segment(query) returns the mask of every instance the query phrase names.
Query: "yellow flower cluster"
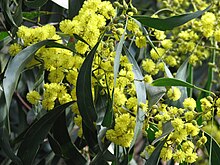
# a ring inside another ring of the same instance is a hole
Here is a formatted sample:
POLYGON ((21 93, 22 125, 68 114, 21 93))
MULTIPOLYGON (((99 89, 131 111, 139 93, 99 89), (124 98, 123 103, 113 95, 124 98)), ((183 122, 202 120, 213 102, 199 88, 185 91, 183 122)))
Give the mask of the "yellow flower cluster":
POLYGON ((26 97, 28 101, 32 104, 36 104, 40 101, 41 97, 39 93, 36 91, 30 91, 27 95, 26 97))
MULTIPOLYGON (((83 38, 92 47, 96 44, 101 33, 106 24, 106 20, 113 18, 116 15, 115 10, 112 5, 109 1, 93 0, 87 0, 85 2, 80 10, 79 15, 78 15, 71 20, 65 20, 60 23, 60 29, 63 33, 71 35, 76 34, 83 38)), ((84 54, 89 48, 89 46, 81 41, 77 41, 75 48, 79 53, 84 54)))
POLYGON ((106 138, 111 141, 118 145, 125 147, 129 147, 131 142, 133 138, 134 132, 135 122, 135 118, 127 113, 117 116, 116 114, 115 124, 114 129, 111 129, 106 132, 106 138))

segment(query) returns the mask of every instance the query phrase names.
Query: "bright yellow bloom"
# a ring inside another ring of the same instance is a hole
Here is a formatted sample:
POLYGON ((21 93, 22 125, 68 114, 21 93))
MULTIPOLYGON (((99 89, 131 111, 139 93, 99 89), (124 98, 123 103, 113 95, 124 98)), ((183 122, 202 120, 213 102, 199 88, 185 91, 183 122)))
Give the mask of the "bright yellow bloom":
POLYGON ((178 163, 182 163, 185 159, 185 153, 181 150, 177 150, 173 155, 173 157, 174 161, 178 163))
POLYGON ((161 151, 160 156, 162 159, 162 160, 166 161, 171 159, 173 155, 172 154, 172 148, 171 147, 165 148, 164 146, 161 151))
POLYGON ((171 100, 176 101, 181 97, 181 93, 179 88, 175 87, 173 87, 169 89, 167 93, 168 98, 171 100))
POLYGON ((40 100, 41 96, 40 95, 37 91, 30 91, 27 95, 26 97, 28 101, 32 104, 37 104, 40 100))
POLYGON ((9 54, 12 56, 14 56, 18 54, 22 49, 21 45, 20 45, 16 43, 15 43, 11 45, 10 44, 9 50, 9 54))
POLYGON ((135 43, 138 48, 142 48, 146 46, 146 37, 144 36, 140 36, 136 37, 135 43))
POLYGON ((156 53, 155 49, 151 49, 150 54, 153 60, 157 60, 162 57, 165 53, 165 49, 161 48, 156 48, 157 52, 156 53))
POLYGON ((186 98, 183 103, 184 108, 190 110, 194 110, 196 107, 196 101, 192 98, 186 98))

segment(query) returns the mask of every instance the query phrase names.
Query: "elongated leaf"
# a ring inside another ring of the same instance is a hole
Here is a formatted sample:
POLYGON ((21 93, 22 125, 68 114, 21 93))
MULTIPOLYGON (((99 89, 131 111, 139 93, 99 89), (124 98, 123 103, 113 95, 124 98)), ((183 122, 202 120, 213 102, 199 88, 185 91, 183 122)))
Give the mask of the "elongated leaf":
POLYGON ((149 158, 146 163, 146 165, 157 165, 159 162, 161 149, 162 149, 166 141, 166 139, 163 140, 163 141, 159 143, 149 158))
POLYGON ((167 30, 172 30, 174 28, 184 24, 191 20, 200 16, 205 12, 210 9, 211 6, 210 6, 205 9, 201 11, 197 11, 193 13, 186 14, 175 16, 168 18, 164 19, 158 18, 154 18, 143 15, 137 15, 131 16, 136 19, 144 25, 149 27, 164 31, 167 30))
POLYGON ((40 146, 40 145, 46 137, 49 131, 52 127, 57 118, 61 115, 66 108, 70 106, 73 102, 69 102, 69 103, 64 104, 57 107, 50 111, 36 122, 32 125, 30 127, 26 133, 24 137, 24 139, 20 146, 18 150, 18 155, 22 161, 24 165, 28 165, 32 164, 36 154, 40 146))
POLYGON ((126 26, 125 25, 124 33, 123 33, 117 46, 116 53, 114 61, 114 88, 116 85, 116 80, 118 75, 120 63, 120 59, 123 46, 125 39, 126 26))
MULTIPOLYGON (((143 81, 137 81, 139 80, 143 80, 142 72, 141 71, 135 59, 134 58, 125 46, 123 48, 129 60, 133 67, 133 70, 135 79, 134 84, 135 82, 136 91, 137 95, 138 105, 141 103, 146 103, 146 90, 145 85, 143 81)), ((138 109, 136 117, 136 123, 134 132, 134 136, 132 142, 130 146, 130 150, 132 148, 136 141, 136 140, 140 134, 143 126, 143 124, 145 117, 145 113, 139 106, 138 109)))
POLYGON ((146 88, 148 97, 148 105, 150 109, 154 104, 155 104, 164 96, 166 92, 166 88, 164 87, 160 87, 152 86, 148 84, 146 84, 146 88))
MULTIPOLYGON (((4 17, 7 23, 12 27, 17 27, 17 26, 14 20, 10 10, 9 4, 9 0, 0 0, 0 5, 2 6, 3 12, 4 17)), ((10 30, 9 28, 8 30, 10 30)))
POLYGON ((66 122, 66 118, 65 111, 63 111, 61 115, 58 118, 54 124, 53 129, 53 135, 54 139, 58 142, 61 148, 62 154, 63 155, 65 160, 68 165, 73 165, 71 164, 78 165, 87 164, 85 159, 81 154, 76 147, 71 141, 71 139, 68 132, 66 122))
POLYGON ((152 143, 152 145, 156 144, 156 143, 165 137, 173 131, 174 129, 170 121, 169 121, 163 125, 162 131, 162 135, 154 140, 152 143))
POLYGON ((7 36, 1 40, 0 43, 0 50, 12 40, 10 36, 7 36))
POLYGON ((48 0, 41 0, 27 1, 28 0, 24 1, 24 3, 27 7, 32 8, 39 8, 46 4, 48 0))
POLYGON ((212 165, 216 165, 219 164, 220 160, 220 146, 212 136, 206 132, 205 133, 206 138, 207 136, 207 141, 205 145, 209 154, 211 157, 208 158, 211 159, 211 163, 212 165), (211 154, 210 151, 210 146, 211 148, 211 154))
POLYGON ((213 94, 214 96, 215 94, 210 91, 205 90, 189 83, 178 79, 172 78, 160 78, 155 80, 152 83, 153 86, 181 86, 189 88, 194 88, 198 90, 213 94))
POLYGON ((69 10, 68 17, 70 19, 71 19, 75 16, 78 15, 79 11, 81 8, 83 4, 84 0, 68 0, 69 2, 69 8, 68 12, 69 10))
POLYGON ((79 74, 77 79, 76 90, 77 102, 79 109, 79 111, 82 117, 82 119, 86 126, 87 127, 93 131, 96 130, 93 123, 94 122, 97 120, 97 116, 96 111, 94 105, 92 94, 91 75, 92 75, 91 70, 92 72, 92 64, 95 54, 100 42, 101 42, 101 39, 100 39, 87 56, 82 65, 80 69, 79 74))
POLYGON ((48 45, 52 47, 53 45, 63 47, 62 45, 55 42, 51 40, 45 40, 28 47, 23 50, 14 57, 10 62, 8 66, 4 75, 5 77, 3 80, 3 87, 5 95, 7 108, 9 109, 9 108, 13 94, 17 85, 19 77, 21 73, 27 64, 33 59, 35 52, 43 46, 48 45))
MULTIPOLYGON (((189 58, 187 58, 179 68, 177 71, 176 76, 175 78, 185 81, 186 81, 187 77, 187 69, 189 58)), ((177 87, 179 88, 181 92, 181 96, 179 100, 177 100, 176 105, 178 107, 183 107, 183 104, 182 104, 184 100, 188 97, 187 94, 187 88, 185 87, 177 87)))
POLYGON ((22 163, 21 159, 14 154, 14 152, 11 147, 9 141, 9 137, 8 132, 4 126, 2 127, 1 125, 0 132, 0 146, 1 148, 5 153, 12 161, 18 165, 22 165, 22 163))

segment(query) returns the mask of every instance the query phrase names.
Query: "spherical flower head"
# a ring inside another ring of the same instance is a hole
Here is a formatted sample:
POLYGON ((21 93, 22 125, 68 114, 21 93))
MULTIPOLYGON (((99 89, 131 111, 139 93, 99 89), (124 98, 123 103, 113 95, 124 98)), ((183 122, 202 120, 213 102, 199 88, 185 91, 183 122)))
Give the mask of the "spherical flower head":
POLYGON ((153 82, 153 79, 151 75, 146 74, 144 77, 144 81, 145 83, 149 83, 149 84, 153 82))
POLYGON ((36 104, 40 101, 41 96, 40 95, 37 91, 30 91, 27 95, 26 97, 27 99, 30 103, 35 105, 36 104))
POLYGON ((156 30, 155 29, 154 34, 156 39, 159 40, 163 40, 167 37, 166 36, 164 31, 156 30))
POLYGON ((175 119, 171 121, 171 123, 174 129, 178 131, 184 128, 184 121, 180 118, 175 118, 175 119))
POLYGON ((138 48, 142 48, 146 46, 146 37, 144 36, 137 36, 135 40, 135 43, 138 48))
POLYGON ((16 43, 15 43, 11 45, 10 44, 9 50, 9 54, 12 56, 14 56, 18 54, 22 49, 21 45, 20 45, 16 43))
POLYGON ((119 116, 116 116, 114 129, 111 129, 106 132, 106 138, 111 141, 118 145, 125 147, 129 147, 133 138, 134 135, 135 119, 134 117, 127 113, 119 116))
POLYGON ((185 124, 185 128, 186 130, 188 135, 195 136, 199 134, 200 128, 199 130, 198 126, 195 126, 191 123, 187 123, 185 124))
POLYGON ((201 102, 201 107, 204 112, 211 111, 213 105, 212 104, 207 98, 203 98, 199 101, 201 102))
POLYGON ((49 99, 44 99, 42 102, 42 107, 47 110, 52 110, 54 108, 55 102, 49 99))
POLYGON ((140 30, 138 25, 133 19, 129 19, 131 20, 128 20, 127 29, 135 34, 138 32, 140 32, 140 30))
POLYGON ((172 148, 170 147, 165 148, 167 147, 163 147, 161 151, 160 156, 162 159, 162 160, 166 161, 171 159, 172 157, 172 148))
POLYGON ((196 162, 197 157, 198 159, 197 153, 191 152, 190 151, 186 151, 185 154, 185 162, 189 163, 193 163, 196 162))
POLYGON ((156 68, 156 64, 150 59, 145 59, 144 61, 143 59, 142 65, 143 69, 148 73, 152 73, 156 68))
POLYGON ((48 80, 53 83, 58 83, 62 82, 62 81, 64 78, 64 74, 62 69, 60 68, 53 70, 49 73, 48 80))
POLYGON ((151 49, 150 54, 153 60, 157 60, 161 58, 165 53, 165 49, 161 48, 156 48, 156 52, 155 49, 151 49))
POLYGON ((176 58, 170 55, 166 57, 165 60, 165 61, 169 66, 173 67, 177 65, 177 63, 176 58))
POLYGON ((151 155, 155 149, 156 148, 152 145, 147 145, 149 146, 146 146, 145 150, 147 151, 148 155, 151 155))
POLYGON ((191 98, 186 98, 183 103, 184 108, 189 110, 193 110, 192 111, 196 108, 196 102, 193 98, 189 97, 191 98))
POLYGON ((196 66, 199 61, 200 61, 197 55, 193 54, 189 57, 189 62, 191 65, 196 66))
POLYGON ((174 161, 178 163, 182 163, 185 159, 185 153, 181 150, 177 150, 173 155, 173 157, 174 161))
POLYGON ((220 98, 218 98, 215 103, 215 104, 219 109, 220 107, 220 98))
POLYGON ((215 24, 216 18, 214 13, 210 12, 206 12, 203 16, 202 14, 201 21, 203 26, 208 26, 206 27, 210 26, 213 26, 215 24))
POLYGON ((193 111, 188 111, 184 113, 184 114, 186 121, 192 121, 193 120, 195 116, 195 112, 193 111))
POLYGON ((192 152, 193 151, 195 146, 194 145, 191 141, 188 140, 182 143, 182 150, 186 153, 188 151, 192 152))
POLYGON ((179 98, 181 97, 181 92, 179 88, 175 87, 172 87, 168 90, 167 95, 170 100, 176 101, 180 99, 179 98))
POLYGON ((162 46, 166 49, 171 49, 173 45, 172 41, 170 39, 166 39, 162 41, 161 42, 162 46))

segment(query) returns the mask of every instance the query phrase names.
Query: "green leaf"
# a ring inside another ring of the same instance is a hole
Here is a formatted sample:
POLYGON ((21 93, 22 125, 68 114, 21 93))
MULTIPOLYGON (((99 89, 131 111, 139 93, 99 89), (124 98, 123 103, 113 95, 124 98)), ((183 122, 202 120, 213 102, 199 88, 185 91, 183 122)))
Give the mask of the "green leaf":
MULTIPOLYGON (((134 81, 136 89, 138 104, 139 105, 141 103, 146 103, 146 92, 145 83, 142 81, 139 80, 143 80, 142 72, 141 71, 136 61, 127 48, 124 45, 123 49, 125 52, 129 60, 132 65, 135 79, 134 81)), ((145 117, 145 113, 139 106, 138 109, 136 117, 136 123, 134 132, 134 136, 130 146, 130 150, 132 148, 136 141, 136 140, 141 132, 143 125, 143 124, 145 117)))
POLYGON ((154 104, 155 104, 164 96, 166 92, 166 88, 162 87, 150 86, 152 85, 146 84, 146 88, 148 97, 148 105, 150 109, 154 104))
POLYGON ((77 80, 76 89, 77 102, 79 109, 80 114, 82 117, 82 119, 86 126, 87 127, 93 131, 96 130, 96 129, 93 123, 94 122, 97 120, 97 116, 96 111, 94 105, 92 93, 91 77, 92 73, 91 72, 92 68, 92 64, 95 54, 100 42, 101 42, 101 38, 98 42, 89 53, 83 63, 80 69, 77 80))
POLYGON ((21 73, 27 64, 33 59, 35 52, 43 46, 47 45, 52 47, 53 46, 59 47, 62 48, 67 48, 57 43, 52 40, 45 40, 28 47, 23 50, 14 57, 9 63, 4 76, 6 77, 3 80, 3 87, 5 95, 7 108, 9 109, 12 97, 17 85, 19 77, 21 73))
POLYGON ((66 108, 70 106, 73 102, 71 102, 58 106, 39 119, 39 120, 29 127, 24 137, 24 139, 20 146, 18 150, 18 155, 22 161, 24 165, 28 165, 32 164, 35 157, 40 146, 40 145, 46 137, 48 133, 52 127, 57 118, 61 115, 66 108))
POLYGON ((83 4, 84 0, 69 0, 69 7, 68 14, 68 18, 71 19, 75 16, 78 15, 79 11, 81 8, 83 4))
POLYGON ((220 154, 219 156, 220 150, 220 146, 216 140, 209 134, 206 131, 205 134, 206 138, 207 136, 207 141, 205 145, 207 149, 208 153, 211 157, 208 158, 211 159, 211 164, 215 165, 219 164, 220 160, 220 154), (210 151, 210 146, 211 148, 211 154, 210 151))
POLYGON ((0 50, 9 43, 10 43, 11 39, 12 40, 10 36, 7 36, 1 40, 0 41, 0 50))
POLYGON ((189 88, 195 88, 195 89, 209 93, 213 95, 216 95, 210 91, 205 90, 189 83, 178 79, 172 78, 160 78, 155 80, 151 83, 154 86, 181 86, 189 88))
POLYGON ((41 7, 46 4, 48 0, 39 0, 29 1, 25 0, 24 3, 27 7, 32 8, 36 8, 36 9, 41 7))
POLYGON ((6 21, 11 27, 17 27, 16 23, 15 23, 12 15, 11 12, 9 5, 9 0, 0 0, 0 4, 3 10, 3 14, 6 21))
POLYGON ((184 24, 191 20, 200 16, 208 10, 210 9, 211 5, 205 9, 201 11, 197 11, 193 13, 191 13, 175 16, 168 18, 163 19, 159 18, 153 18, 148 16, 142 15, 137 15, 131 16, 136 19, 140 22, 145 26, 146 26, 160 30, 164 31, 167 30, 172 30, 174 28, 184 24))
MULTIPOLYGON (((186 81, 187 77, 187 71, 189 58, 187 58, 179 68, 177 71, 175 78, 178 79, 185 81, 186 81)), ((178 99, 176 103, 177 107, 183 107, 183 101, 188 97, 187 92, 187 88, 185 87, 177 87, 179 88, 181 92, 181 96, 179 100, 178 99)))
POLYGON ((166 122, 164 125, 163 123, 162 131, 162 135, 154 140, 152 143, 152 145, 156 144, 156 143, 165 137, 173 131, 174 129, 171 123, 171 121, 166 122))
POLYGON ((0 41, 1 41, 8 36, 8 32, 2 31, 4 32, 0 32, 0 41))
POLYGON ((146 165, 157 165, 159 162, 161 149, 162 149, 166 141, 166 139, 163 140, 163 141, 159 143, 149 158, 146 163, 146 165))
POLYGON ((0 146, 1 148, 5 153, 12 161, 18 165, 22 165, 22 163, 21 159, 14 154, 15 153, 12 149, 10 145, 9 140, 10 139, 9 136, 8 132, 4 126, 1 126, 0 129, 0 146))
POLYGON ((126 25, 123 33, 117 46, 116 51, 114 62, 114 89, 116 85, 116 80, 118 75, 120 63, 120 59, 122 51, 123 45, 125 40, 125 36, 126 28, 127 25, 126 25))
POLYGON ((18 2, 18 6, 16 7, 15 14, 14 12, 13 18, 17 26, 20 26, 21 25, 23 21, 22 14, 22 1, 24 0, 18 0, 17 4, 18 2))
POLYGON ((63 111, 61 115, 57 118, 56 122, 55 122, 52 130, 54 139, 58 142, 61 148, 62 155, 64 156, 64 159, 68 165, 73 165, 71 164, 78 165, 86 164, 86 160, 81 154, 76 147, 72 142, 68 132, 67 127, 65 111, 63 111))

